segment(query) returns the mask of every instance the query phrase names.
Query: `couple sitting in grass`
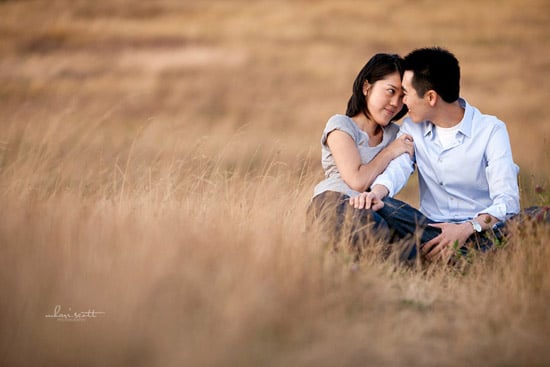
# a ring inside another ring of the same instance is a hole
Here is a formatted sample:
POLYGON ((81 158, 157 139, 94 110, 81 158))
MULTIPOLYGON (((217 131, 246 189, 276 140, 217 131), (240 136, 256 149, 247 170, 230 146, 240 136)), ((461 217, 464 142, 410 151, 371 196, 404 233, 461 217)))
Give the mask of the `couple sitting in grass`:
POLYGON ((475 248, 484 252, 505 238, 507 223, 535 213, 548 223, 550 214, 539 208, 531 208, 520 213, 518 181, 519 167, 514 163, 506 125, 496 117, 484 114, 459 96, 460 70, 458 61, 452 53, 440 48, 416 49, 403 58, 390 54, 377 54, 370 59, 357 76, 345 115, 334 115, 328 121, 322 136, 322 163, 326 178, 315 187, 308 215, 334 241, 344 239, 360 252, 365 243, 373 239, 405 244, 400 253, 401 259, 412 260, 418 257, 431 261, 441 260, 446 262, 475 248), (416 165, 421 199, 419 210, 392 197, 405 186, 416 165), (400 128, 395 122, 409 112, 400 128))

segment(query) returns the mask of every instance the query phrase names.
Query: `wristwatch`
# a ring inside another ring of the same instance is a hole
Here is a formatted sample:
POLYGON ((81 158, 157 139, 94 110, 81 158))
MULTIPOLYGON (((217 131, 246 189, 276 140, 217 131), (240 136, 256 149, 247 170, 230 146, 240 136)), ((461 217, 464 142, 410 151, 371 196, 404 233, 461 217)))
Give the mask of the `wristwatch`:
POLYGON ((473 228, 475 232, 480 233, 483 231, 483 230, 480 223, 477 220, 473 219, 467 222, 471 223, 473 228))

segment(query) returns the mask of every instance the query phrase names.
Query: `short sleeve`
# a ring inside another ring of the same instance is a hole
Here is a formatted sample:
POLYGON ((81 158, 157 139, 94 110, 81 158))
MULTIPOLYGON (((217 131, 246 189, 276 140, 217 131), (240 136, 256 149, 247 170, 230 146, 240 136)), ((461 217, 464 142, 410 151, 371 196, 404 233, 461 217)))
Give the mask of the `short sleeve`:
POLYGON ((326 144, 327 138, 330 133, 335 130, 339 130, 344 132, 351 136, 353 140, 357 142, 358 138, 358 133, 356 125, 350 119, 350 118, 344 115, 334 115, 329 119, 323 132, 321 140, 321 144, 325 146, 326 144))

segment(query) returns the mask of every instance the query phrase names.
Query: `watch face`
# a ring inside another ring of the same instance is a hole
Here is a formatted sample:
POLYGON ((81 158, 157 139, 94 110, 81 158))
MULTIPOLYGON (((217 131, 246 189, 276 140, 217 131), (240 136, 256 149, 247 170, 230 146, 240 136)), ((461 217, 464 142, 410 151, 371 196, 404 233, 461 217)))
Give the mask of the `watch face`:
POLYGON ((480 223, 475 220, 472 220, 471 222, 475 231, 477 232, 481 232, 482 230, 480 223))

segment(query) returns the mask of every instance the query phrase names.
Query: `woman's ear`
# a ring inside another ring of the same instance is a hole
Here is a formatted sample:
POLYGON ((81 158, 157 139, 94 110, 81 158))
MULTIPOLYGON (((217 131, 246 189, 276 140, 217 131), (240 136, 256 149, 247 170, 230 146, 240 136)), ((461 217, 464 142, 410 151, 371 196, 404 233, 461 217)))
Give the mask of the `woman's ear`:
POLYGON ((368 95, 368 91, 369 91, 371 87, 370 83, 367 82, 369 81, 365 81, 363 85, 363 95, 366 97, 368 95))

